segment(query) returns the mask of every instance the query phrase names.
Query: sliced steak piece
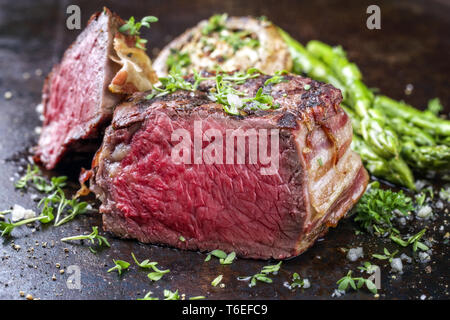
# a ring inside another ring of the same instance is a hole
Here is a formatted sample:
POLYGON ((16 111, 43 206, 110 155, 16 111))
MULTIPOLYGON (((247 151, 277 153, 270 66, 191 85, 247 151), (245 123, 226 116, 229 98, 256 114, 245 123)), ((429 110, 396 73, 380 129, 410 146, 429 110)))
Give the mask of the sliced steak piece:
POLYGON ((197 92, 179 91, 167 96, 146 100, 146 93, 137 94, 116 109, 111 126, 107 128, 103 143, 93 162, 94 175, 91 181, 91 188, 102 202, 100 210, 103 215, 104 228, 124 238, 135 238, 142 242, 168 245, 184 249, 235 251, 239 256, 266 259, 271 258, 282 259, 298 255, 312 245, 317 238, 337 223, 358 200, 366 188, 368 176, 358 155, 351 151, 352 128, 348 117, 339 105, 342 98, 340 91, 329 85, 298 76, 285 76, 286 82, 265 86, 266 75, 250 80, 238 88, 254 96, 259 88, 271 94, 279 108, 250 113, 246 116, 231 116, 225 113, 222 105, 211 102, 207 94, 209 84, 202 85, 197 92), (276 161, 263 161, 263 157, 251 160, 255 153, 251 149, 256 146, 271 156, 278 155, 278 170, 268 170, 276 161), (248 141, 227 145, 226 136, 238 128, 247 136, 248 141), (226 154, 211 152, 213 143, 224 148, 226 154), (197 158, 195 146, 203 149, 203 158, 197 158), (245 161, 239 162, 239 155, 245 155, 245 161), (182 141, 187 148, 180 152, 182 141), (267 137, 267 145, 262 146, 263 139, 267 137), (186 156, 182 162, 177 156, 186 156), (222 162, 215 155, 222 156, 222 162))
POLYGON ((118 32, 118 28, 125 23, 122 19, 105 8, 101 13, 96 13, 91 17, 87 26, 72 45, 67 49, 60 63, 56 64, 44 83, 42 102, 44 107, 44 119, 43 128, 36 152, 35 160, 43 164, 48 169, 53 169, 65 153, 71 150, 89 149, 89 141, 97 141, 99 134, 111 120, 113 108, 123 97, 122 93, 129 93, 141 90, 147 90, 151 88, 151 82, 156 82, 156 75, 151 68, 151 63, 144 51, 134 47, 135 39, 130 36, 126 36, 118 32), (131 63, 124 57, 123 52, 129 54, 131 50, 139 60, 133 62, 141 67, 138 78, 130 67, 131 63), (128 76, 131 73, 139 80, 135 81, 128 76))

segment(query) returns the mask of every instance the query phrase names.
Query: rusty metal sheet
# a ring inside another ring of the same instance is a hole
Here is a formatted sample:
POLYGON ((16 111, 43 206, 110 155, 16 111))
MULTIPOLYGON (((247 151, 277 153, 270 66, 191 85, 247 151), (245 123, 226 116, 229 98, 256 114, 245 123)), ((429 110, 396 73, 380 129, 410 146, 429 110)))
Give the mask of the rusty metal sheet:
MULTIPOLYGON (((59 241, 64 236, 80 234, 102 224, 99 215, 92 212, 60 227, 44 226, 37 229, 23 227, 13 232, 13 237, 0 240, 0 299, 25 299, 19 295, 20 290, 41 299, 137 299, 149 291, 162 298, 163 289, 177 289, 188 297, 202 295, 212 299, 329 299, 336 286, 336 281, 350 270, 356 270, 362 261, 349 262, 340 248, 363 247, 366 259, 371 254, 393 246, 391 242, 366 235, 355 235, 355 224, 350 218, 343 221, 303 255, 285 262, 272 284, 259 284, 251 289, 246 282, 238 281, 236 277, 256 274, 268 262, 238 259, 231 266, 221 266, 216 259, 204 263, 205 254, 143 244, 133 241, 116 239, 107 234, 113 248, 100 250, 96 255, 90 252, 87 244, 66 244, 59 241), (106 272, 112 265, 112 259, 131 260, 131 251, 140 259, 148 258, 159 263, 162 268, 168 268, 172 271, 155 284, 148 280, 147 273, 133 266, 121 276, 106 272), (311 289, 292 291, 284 286, 295 271, 311 281, 311 289), (81 276, 81 289, 68 289, 69 266, 79 267, 81 276), (225 288, 213 287, 209 284, 218 274, 224 274, 225 288)), ((385 94, 423 108, 430 97, 440 97, 449 112, 450 102, 449 80, 450 64, 448 57, 450 50, 450 6, 443 1, 400 1, 380 2, 382 13, 382 30, 368 30, 365 25, 367 1, 216 1, 184 1, 167 0, 163 1, 108 1, 108 7, 125 18, 131 16, 156 15, 161 20, 144 32, 153 56, 165 44, 188 27, 215 13, 227 12, 231 15, 264 15, 303 42, 313 39, 319 39, 331 44, 342 44, 347 51, 349 58, 359 65, 369 86, 378 88, 385 94), (413 84, 414 89, 410 95, 405 95, 406 84, 413 84)), ((68 30, 65 25, 67 1, 0 0, 0 211, 16 203, 28 208, 37 208, 30 192, 20 192, 14 189, 13 183, 23 172, 32 147, 38 138, 34 128, 41 124, 34 107, 40 102, 40 94, 45 76, 79 32, 68 30), (4 95, 8 90, 13 96, 7 100, 4 95)), ((388 263, 382 263, 382 286, 379 299, 416 299, 423 295, 428 299, 448 299, 448 284, 449 274, 448 245, 441 242, 448 229, 448 206, 445 210, 436 210, 436 220, 428 223, 429 233, 437 242, 433 247, 432 261, 428 264, 414 263, 406 266, 403 275, 392 275, 388 263)), ((93 11, 102 9, 101 3, 92 1, 73 1, 81 7, 83 26, 93 11)), ((69 174, 74 187, 80 163, 66 165, 48 175, 69 174)), ((344 299, 373 299, 373 295, 362 290, 348 293, 344 299)), ((415 221, 414 230, 420 228, 415 221)))

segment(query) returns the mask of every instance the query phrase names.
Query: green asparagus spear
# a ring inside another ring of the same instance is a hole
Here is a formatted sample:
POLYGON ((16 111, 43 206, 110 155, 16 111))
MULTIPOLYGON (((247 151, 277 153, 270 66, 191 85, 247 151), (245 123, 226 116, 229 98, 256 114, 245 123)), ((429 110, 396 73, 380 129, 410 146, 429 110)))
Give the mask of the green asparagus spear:
POLYGON ((398 117, 410 122, 419 127, 424 129, 434 136, 443 136, 445 137, 450 136, 450 121, 441 119, 430 112, 423 112, 411 106, 401 102, 398 102, 385 96, 377 96, 374 103, 376 108, 380 109, 389 117, 398 117))
POLYGON ((322 42, 316 40, 308 41, 306 48, 312 55, 325 62, 325 64, 329 66, 344 84, 349 85, 356 80, 360 80, 362 77, 361 73, 358 67, 353 63, 351 63, 346 59, 344 51, 340 47, 334 48, 322 42))
POLYGON ((322 62, 314 57, 297 41, 291 37, 286 32, 279 28, 279 31, 282 37, 285 41, 287 45, 293 60, 293 72, 297 74, 305 73, 310 77, 316 80, 326 82, 331 84, 342 91, 343 96, 345 96, 346 92, 344 84, 336 77, 334 75, 331 69, 322 62))
POLYGON ((349 117, 352 123, 353 130, 355 134, 362 135, 361 130, 361 121, 357 114, 350 108, 343 103, 341 103, 341 107, 342 107, 349 117))
POLYGON ((445 170, 450 169, 450 147, 445 145, 427 146, 417 146, 412 140, 403 142, 402 147, 402 154, 406 160, 417 168, 424 169, 445 170))
POLYGON ((404 186, 412 190, 415 190, 414 178, 411 171, 403 159, 399 157, 387 160, 379 156, 361 137, 356 134, 354 134, 352 142, 352 149, 360 155, 365 167, 371 174, 396 184, 404 186))
POLYGON ((406 137, 413 140, 417 145, 426 146, 431 146, 436 145, 436 143, 432 136, 418 127, 411 125, 409 125, 406 121, 401 118, 393 117, 395 118, 387 118, 388 123, 389 123, 391 128, 392 128, 396 131, 398 136, 402 137, 406 137))
POLYGON ((376 153, 385 158, 388 159, 398 156, 400 148, 398 139, 396 133, 381 119, 379 114, 377 114, 376 110, 368 110, 369 114, 361 119, 361 132, 364 139, 373 149, 376 153))

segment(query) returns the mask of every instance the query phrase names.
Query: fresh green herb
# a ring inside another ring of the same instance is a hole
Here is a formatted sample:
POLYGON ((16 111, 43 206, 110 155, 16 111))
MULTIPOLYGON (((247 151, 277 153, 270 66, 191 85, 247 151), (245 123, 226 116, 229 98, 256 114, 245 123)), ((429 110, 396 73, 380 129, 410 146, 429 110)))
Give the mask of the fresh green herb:
POLYGON ((439 115, 439 114, 443 109, 443 107, 438 97, 433 99, 429 100, 427 108, 427 112, 428 111, 435 115, 439 115))
POLYGON ((375 294, 377 293, 377 289, 375 285, 370 279, 366 279, 361 277, 352 277, 352 271, 350 270, 347 274, 347 275, 337 281, 338 287, 338 289, 342 291, 347 291, 350 285, 350 287, 355 291, 361 288, 365 285, 369 291, 375 294))
POLYGON ((96 250, 91 247, 89 247, 89 251, 90 249, 91 253, 95 254, 98 252, 96 250))
POLYGON ((216 287, 222 280, 223 279, 223 275, 220 275, 216 277, 211 283, 212 286, 216 287))
POLYGON ((78 240, 87 240, 91 242, 93 244, 95 244, 95 240, 99 241, 98 242, 98 245, 101 246, 104 244, 105 246, 110 247, 110 245, 106 238, 98 234, 98 228, 99 227, 95 226, 91 228, 93 231, 88 235, 81 235, 69 237, 66 237, 61 239, 62 242, 78 240))
POLYGON ((73 199, 69 200, 66 200, 66 204, 71 208, 67 210, 68 214, 68 215, 63 218, 59 221, 55 219, 55 226, 59 226, 67 222, 72 220, 77 216, 81 214, 83 214, 87 212, 88 204, 87 202, 82 202, 77 199, 73 199))
POLYGON ((206 299, 206 297, 204 296, 193 296, 195 297, 190 297, 189 300, 199 300, 206 299))
POLYGON ((286 82, 288 81, 283 75, 287 74, 288 72, 285 70, 281 70, 283 71, 277 71, 274 76, 265 81, 264 86, 266 86, 270 84, 274 85, 282 82, 286 82))
POLYGON ((401 246, 406 247, 408 246, 408 242, 403 240, 399 236, 392 234, 391 236, 390 234, 390 239, 394 242, 401 246))
POLYGON ((266 110, 272 108, 278 108, 279 106, 273 104, 273 97, 267 94, 263 93, 263 89, 259 88, 254 97, 247 97, 246 93, 239 91, 234 88, 237 85, 243 84, 246 80, 260 76, 261 72, 253 67, 244 72, 236 72, 232 74, 228 74, 218 71, 215 77, 203 77, 198 73, 194 71, 194 83, 186 81, 179 72, 170 72, 168 76, 160 78, 160 85, 154 86, 151 94, 147 95, 145 99, 151 99, 164 96, 175 92, 179 90, 195 91, 201 82, 207 80, 215 80, 216 86, 210 89, 208 97, 213 101, 222 104, 225 112, 234 115, 239 115, 241 109, 245 106, 251 109, 255 109, 266 110))
POLYGON ((151 297, 152 292, 150 290, 143 298, 139 298, 136 300, 159 300, 159 298, 155 297, 151 297))
POLYGON ((311 85, 307 84, 306 84, 304 86, 304 90, 308 91, 309 89, 310 91, 311 85))
POLYGON ((355 221, 359 222, 362 227, 369 232, 377 231, 385 231, 385 226, 388 232, 392 232, 392 223, 391 221, 394 217, 394 211, 396 210, 404 215, 407 215, 409 211, 413 210, 411 198, 404 195, 402 191, 398 192, 394 192, 390 190, 382 190, 377 187, 373 187, 368 190, 361 199, 356 209, 356 216, 355 221))
POLYGON ((63 190, 62 189, 66 184, 67 178, 66 176, 52 177, 49 182, 43 177, 39 168, 35 165, 32 167, 28 165, 26 174, 15 183, 16 188, 25 188, 28 186, 28 182, 31 181, 33 186, 39 191, 45 193, 51 193, 50 195, 45 197, 38 203, 38 207, 43 206, 41 215, 48 217, 40 221, 46 223, 55 220, 53 225, 59 226, 73 219, 78 215, 87 212, 88 202, 82 202, 76 199, 67 199, 63 190), (61 218, 65 210, 69 214, 62 218, 61 218), (54 212, 56 208, 56 219, 54 212))
POLYGON ((323 164, 322 158, 320 158, 316 161, 318 161, 319 166, 321 166, 322 168, 323 164))
POLYGON ((180 241, 184 242, 187 240, 182 236, 180 236, 179 239, 180 241))
POLYGON ((116 270, 120 276, 123 270, 124 271, 128 269, 130 265, 131 264, 127 262, 122 260, 115 260, 113 259, 115 266, 111 268, 107 271, 108 273, 113 271, 116 270))
POLYGON ((253 110, 255 109, 266 110, 272 108, 276 108, 279 106, 273 104, 273 97, 267 94, 263 93, 263 89, 259 88, 255 96, 256 97, 244 97, 247 95, 243 92, 239 91, 234 88, 235 85, 245 82, 245 80, 259 76, 260 74, 257 69, 250 69, 244 74, 238 71, 231 76, 227 76, 222 74, 217 74, 215 79, 216 83, 215 92, 210 90, 210 99, 223 105, 226 113, 233 115, 239 115, 242 108, 246 106, 253 110))
POLYGON ((260 273, 254 275, 250 277, 240 277, 237 279, 241 280, 245 280, 249 279, 250 281, 250 287, 252 287, 256 285, 257 281, 268 283, 272 283, 272 279, 267 276, 271 274, 276 274, 280 269, 282 262, 281 260, 278 264, 274 265, 272 265, 264 266, 260 272, 260 273))
POLYGON ((387 261, 391 262, 395 256, 398 252, 398 250, 395 251, 391 253, 389 251, 387 248, 384 248, 384 255, 378 254, 373 254, 372 257, 381 260, 389 260, 387 261))
POLYGON ((149 28, 150 28, 150 23, 158 22, 158 18, 157 18, 153 16, 147 16, 143 18, 142 18, 140 22, 135 22, 135 18, 132 16, 126 23, 119 28, 119 31, 136 37, 136 47, 145 50, 144 44, 148 41, 140 38, 140 30, 142 26, 149 28))
POLYGON ((175 92, 178 90, 182 90, 193 91, 195 90, 194 86, 189 82, 184 79, 182 75, 178 72, 170 72, 168 76, 159 78, 161 85, 157 86, 153 86, 152 93, 146 96, 146 99, 152 99, 157 97, 161 97, 175 92))
POLYGON ((408 240, 408 244, 412 244, 413 251, 416 252, 418 248, 419 249, 423 251, 425 251, 429 250, 428 246, 427 246, 423 243, 419 241, 422 238, 426 231, 426 229, 423 229, 415 235, 411 236, 408 240))
POLYGON ((227 255, 224 251, 216 249, 211 252, 210 251, 210 255, 214 256, 220 259, 224 259, 228 256, 227 255))
POLYGON ((225 27, 225 23, 229 15, 225 14, 221 14, 221 15, 217 14, 210 17, 208 21, 205 25, 202 30, 202 34, 206 36, 214 32, 218 32, 224 29, 225 27))
POLYGON ((154 271, 148 274, 148 278, 153 281, 157 281, 161 279, 164 275, 165 274, 170 272, 170 270, 169 269, 165 270, 160 270, 155 266, 159 263, 155 262, 150 262, 148 259, 144 260, 140 263, 137 260, 133 252, 131 254, 134 261, 139 267, 144 268, 150 268, 154 271))
POLYGON ((261 271, 261 273, 266 274, 273 274, 277 273, 280 269, 282 262, 281 260, 279 263, 275 265, 270 265, 266 266, 265 265, 261 271))
POLYGON ((224 34, 220 34, 220 39, 228 43, 232 48, 234 53, 240 49, 244 47, 257 48, 260 44, 259 40, 252 37, 252 33, 248 31, 238 31, 234 32, 230 31, 229 33, 224 34))
POLYGON ((161 279, 164 275, 170 272, 170 270, 169 269, 163 270, 158 269, 155 264, 153 267, 152 265, 153 272, 151 272, 147 275, 149 279, 153 281, 157 281, 161 279))
POLYGON ((27 187, 29 181, 33 179, 35 176, 39 175, 40 171, 38 167, 35 165, 34 164, 32 168, 28 163, 26 174, 19 179, 15 184, 15 187, 19 189, 22 189, 27 187))
POLYGON ((46 216, 40 215, 40 216, 32 218, 26 219, 13 223, 9 220, 7 221, 9 222, 1 221, 0 222, 0 226, 1 236, 5 237, 10 235, 13 229, 20 226, 37 221, 41 221, 49 218, 46 216))
POLYGON ((134 254, 135 253, 131 253, 131 255, 133 259, 136 264, 137 265, 142 268, 151 268, 157 264, 157 262, 151 262, 147 259, 143 260, 140 264, 137 260, 134 254))
POLYGON ((165 299, 163 300, 180 300, 180 296, 177 289, 175 292, 173 292, 169 290, 164 290, 164 295, 165 299))
POLYGON ((188 53, 182 53, 178 50, 172 48, 170 52, 171 52, 166 61, 166 62, 169 72, 181 72, 183 69, 188 67, 191 63, 191 61, 188 53))
POLYGON ((302 279, 298 273, 294 273, 292 279, 292 283, 290 284, 290 288, 292 289, 299 288, 303 287, 305 283, 303 279, 302 279))
POLYGON ((376 265, 374 265, 369 262, 365 262, 364 261, 363 266, 358 267, 359 270, 364 271, 370 274, 374 273, 379 267, 376 265))
POLYGON ((232 252, 226 256, 227 257, 223 259, 222 257, 220 260, 220 264, 225 265, 233 264, 232 263, 233 261, 236 257, 236 253, 234 252, 232 252))
POLYGON ((422 206, 426 198, 426 194, 424 193, 420 193, 415 196, 417 205, 420 207, 422 206))
POLYGON ((208 254, 204 261, 207 262, 211 260, 211 254, 208 254))
POLYGON ((48 193, 52 192, 59 188, 63 188, 66 184, 67 176, 52 177, 49 183, 43 176, 41 172, 37 165, 28 165, 27 168, 26 174, 23 176, 15 183, 15 187, 19 189, 23 189, 27 187, 29 182, 31 181, 36 189, 41 192, 48 193))
POLYGON ((392 241, 404 247, 406 247, 412 244, 413 251, 416 252, 418 248, 419 249, 423 251, 425 251, 429 250, 428 245, 427 247, 424 243, 420 242, 421 237, 422 238, 426 231, 426 229, 422 230, 416 234, 410 237, 406 241, 395 235, 391 235, 390 238, 392 241))

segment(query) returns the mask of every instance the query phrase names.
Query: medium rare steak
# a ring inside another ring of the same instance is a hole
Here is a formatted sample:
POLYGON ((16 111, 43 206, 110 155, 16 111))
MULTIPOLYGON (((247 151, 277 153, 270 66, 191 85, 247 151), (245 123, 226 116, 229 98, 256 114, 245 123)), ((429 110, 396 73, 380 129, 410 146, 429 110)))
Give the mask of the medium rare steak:
POLYGON ((266 259, 272 258, 281 259, 298 255, 312 245, 316 239, 337 223, 358 200, 366 188, 368 176, 358 155, 351 151, 352 128, 348 117, 340 106, 342 97, 340 91, 329 85, 298 76, 286 75, 281 83, 266 84, 267 76, 259 76, 237 85, 237 89, 247 92, 249 96, 255 96, 259 88, 272 96, 278 108, 266 110, 250 110, 244 115, 233 116, 225 113, 222 105, 211 101, 210 94, 214 84, 207 81, 196 91, 179 91, 160 97, 149 98, 146 93, 136 94, 116 108, 111 126, 107 128, 103 143, 94 160, 91 188, 102 202, 100 210, 103 215, 104 228, 124 238, 134 238, 146 243, 165 244, 183 249, 235 251, 239 256, 266 259), (255 160, 255 148, 262 154, 270 155, 271 162, 261 157, 255 160))
MULTIPOLYGON (((46 80, 44 85, 42 101, 44 109, 44 119, 43 128, 36 152, 35 160, 43 164, 48 169, 52 169, 67 151, 92 149, 89 142, 97 140, 101 132, 111 119, 113 108, 122 98, 124 93, 130 93, 140 90, 147 90, 151 88, 151 82, 157 82, 156 75, 151 68, 151 63, 144 51, 134 47, 135 38, 117 32, 119 27, 125 23, 122 19, 105 8, 101 13, 96 13, 91 17, 87 26, 72 45, 67 49, 60 63, 53 68, 46 80), (131 65, 130 58, 124 59, 124 54, 134 54, 135 65, 139 65, 141 71, 138 78, 131 65), (134 79, 130 79, 129 74, 134 75, 134 79)), ((99 145, 95 144, 93 151, 99 145)))

